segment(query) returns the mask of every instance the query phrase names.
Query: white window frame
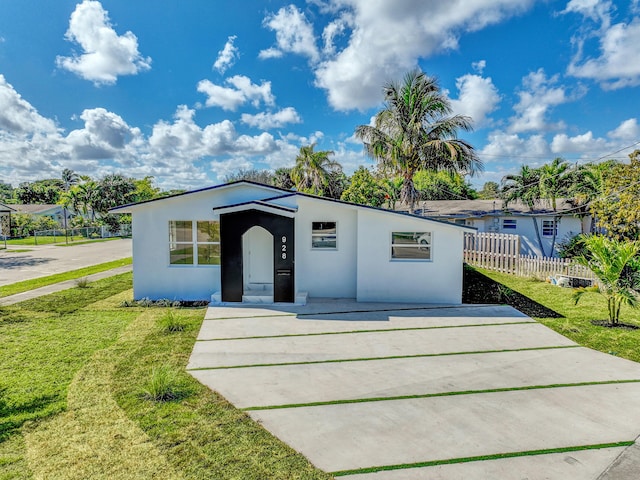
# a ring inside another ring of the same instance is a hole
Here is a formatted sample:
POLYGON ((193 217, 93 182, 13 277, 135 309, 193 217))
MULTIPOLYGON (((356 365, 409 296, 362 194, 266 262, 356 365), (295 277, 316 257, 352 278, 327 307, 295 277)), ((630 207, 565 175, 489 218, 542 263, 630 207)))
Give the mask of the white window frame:
POLYGON ((554 226, 555 228, 555 236, 557 236, 558 228, 558 221, 550 220, 542 220, 542 236, 545 237, 553 237, 554 235, 554 226), (550 233, 545 233, 545 229, 549 232, 550 233))
POLYGON ((334 251, 338 250, 338 222, 333 220, 328 220, 324 221, 311 221, 311 250, 316 251, 334 251), (335 234, 328 234, 314 233, 313 225, 317 223, 335 223, 335 234), (314 238, 318 238, 320 237, 335 237, 335 247, 314 246, 314 238))
POLYGON ((502 222, 502 229, 505 230, 513 230, 517 229, 517 219, 503 219, 502 222))
POLYGON ((389 236, 390 246, 389 251, 390 257, 390 261, 395 262, 433 262, 433 252, 434 232, 432 231, 411 232, 405 231, 392 231, 389 236), (394 257, 393 249, 395 247, 401 246, 401 247, 421 249, 428 248, 429 252, 429 258, 410 258, 394 257), (412 234, 416 240, 424 235, 429 234, 430 238, 430 242, 426 248, 418 242, 414 245, 410 244, 394 244, 394 235, 398 234, 412 234))
POLYGON ((168 224, 169 228, 168 257, 168 266, 173 267, 219 267, 221 264, 200 264, 198 260, 198 245, 220 245, 220 241, 214 242, 208 242, 198 241, 198 223, 207 222, 214 222, 219 223, 219 220, 169 220, 168 224), (191 241, 172 241, 171 236, 171 224, 174 222, 187 222, 191 223, 191 241), (177 245, 192 246, 192 263, 171 263, 171 257, 172 245, 177 245))

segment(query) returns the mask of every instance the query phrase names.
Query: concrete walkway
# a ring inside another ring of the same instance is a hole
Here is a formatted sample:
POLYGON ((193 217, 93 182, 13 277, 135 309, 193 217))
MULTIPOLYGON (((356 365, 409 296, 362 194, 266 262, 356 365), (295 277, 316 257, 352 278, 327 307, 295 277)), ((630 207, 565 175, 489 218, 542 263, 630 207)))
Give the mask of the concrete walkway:
POLYGON ((507 306, 467 306, 457 307, 312 301, 306 307, 210 307, 187 367, 195 378, 220 393, 323 470, 357 480, 462 479, 589 479, 640 479, 633 444, 640 431, 640 364, 583 348, 507 306))
MULTIPOLYGON (((71 280, 60 282, 21 293, 0 298, 0 306, 12 305, 23 301, 28 300, 71 288, 76 287, 78 279, 71 280)), ((132 264, 124 266, 82 277, 87 279, 90 282, 132 271, 132 264)))

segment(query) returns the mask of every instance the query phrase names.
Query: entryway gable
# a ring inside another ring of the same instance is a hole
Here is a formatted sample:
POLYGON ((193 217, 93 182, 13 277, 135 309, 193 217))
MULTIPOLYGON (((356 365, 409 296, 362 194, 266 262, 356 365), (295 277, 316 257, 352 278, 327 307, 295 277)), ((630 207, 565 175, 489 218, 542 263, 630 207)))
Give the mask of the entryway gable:
POLYGON ((295 302, 295 287, 294 268, 295 262, 294 239, 295 223, 294 218, 254 209, 246 210, 220 214, 221 258, 221 280, 222 302, 241 302, 244 290, 245 277, 244 270, 243 235, 254 227, 260 227, 273 236, 273 288, 274 302, 282 302, 291 303, 295 302))

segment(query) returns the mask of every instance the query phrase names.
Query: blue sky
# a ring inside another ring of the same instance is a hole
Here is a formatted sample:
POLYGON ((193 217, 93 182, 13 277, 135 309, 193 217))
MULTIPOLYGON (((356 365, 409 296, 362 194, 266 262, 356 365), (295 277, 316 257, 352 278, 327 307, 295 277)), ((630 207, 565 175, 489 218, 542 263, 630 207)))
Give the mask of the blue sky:
POLYGON ((161 188, 195 188, 218 183, 229 173, 241 168, 274 168, 293 165, 299 147, 317 141, 317 149, 332 150, 348 174, 360 165, 371 166, 353 132, 357 125, 369 123, 381 104, 383 83, 398 79, 415 67, 437 77, 457 113, 472 116, 476 131, 460 135, 474 145, 485 164, 485 172, 471 180, 477 187, 489 180, 497 181, 523 164, 537 166, 559 156, 576 163, 626 157, 640 141, 640 1, 572 0, 568 1, 500 0, 365 0, 249 1, 205 0, 138 2, 120 0, 84 1, 0 0, 0 180, 11 183, 58 176, 65 167, 96 178, 115 171, 138 177, 153 175, 161 188))

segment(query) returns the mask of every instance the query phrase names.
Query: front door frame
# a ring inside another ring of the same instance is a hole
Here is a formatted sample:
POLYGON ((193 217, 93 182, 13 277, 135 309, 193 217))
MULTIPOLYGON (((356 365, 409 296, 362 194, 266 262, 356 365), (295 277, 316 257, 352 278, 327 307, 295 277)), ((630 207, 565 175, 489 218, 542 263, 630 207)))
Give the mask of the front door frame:
POLYGON ((255 209, 250 209, 237 212, 220 214, 221 281, 222 302, 241 302, 244 291, 243 260, 243 246, 242 237, 251 227, 260 226, 273 235, 273 266, 274 302, 295 303, 295 250, 294 245, 295 219, 255 209))

